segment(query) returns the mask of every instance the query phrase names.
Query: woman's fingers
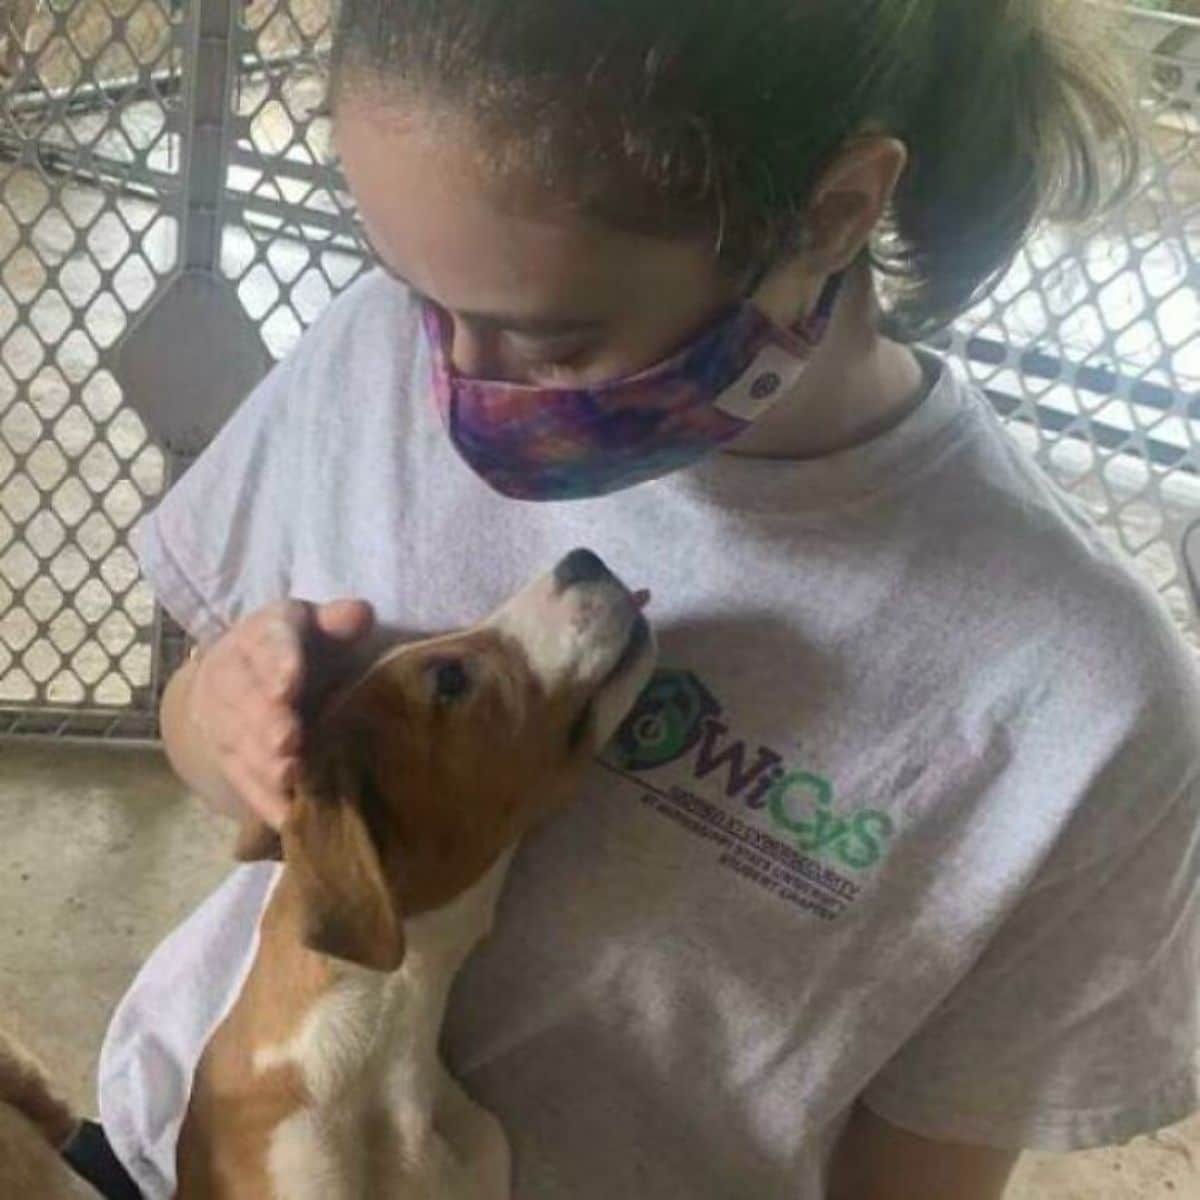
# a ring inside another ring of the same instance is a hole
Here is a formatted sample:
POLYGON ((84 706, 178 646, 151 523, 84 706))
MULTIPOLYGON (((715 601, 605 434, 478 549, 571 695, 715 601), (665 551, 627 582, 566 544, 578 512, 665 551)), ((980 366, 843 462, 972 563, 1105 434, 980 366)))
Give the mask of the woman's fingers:
POLYGON ((320 633, 340 641, 353 641, 369 632, 374 624, 374 610, 368 602, 358 599, 341 599, 316 606, 313 615, 316 627, 320 633))
POLYGON ((297 708, 306 685, 308 652, 318 654, 318 663, 330 660, 323 643, 331 641, 344 646, 369 632, 375 622, 372 607, 362 600, 348 599, 317 605, 293 600, 269 605, 234 625, 202 658, 193 695, 193 715, 214 751, 223 777, 253 813, 277 830, 286 819, 290 798, 299 778, 302 726, 297 708))

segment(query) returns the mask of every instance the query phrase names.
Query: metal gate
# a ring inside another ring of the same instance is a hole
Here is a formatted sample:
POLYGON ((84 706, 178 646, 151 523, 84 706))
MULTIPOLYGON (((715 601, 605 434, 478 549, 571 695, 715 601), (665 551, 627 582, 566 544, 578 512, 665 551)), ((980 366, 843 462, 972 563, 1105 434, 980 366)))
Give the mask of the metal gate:
POLYGON ((365 265, 335 173, 325 160, 329 129, 319 111, 330 32, 330 0, 0 0, 1 67, 7 74, 0 103, 0 733, 142 738, 155 735, 157 696, 182 642, 153 604, 128 545, 128 532, 250 385, 365 265), (216 339, 230 380, 188 369, 216 339))
POLYGON ((1085 237, 1045 231, 1031 240, 996 293, 956 325, 946 343, 1009 421, 1011 429, 1057 480, 1083 500, 1113 538, 1156 584, 1193 643, 1200 649, 1200 629, 1185 586, 1179 550, 1182 529, 1200 515, 1200 141, 1200 20, 1142 12, 1135 15, 1128 30, 1140 72, 1151 154, 1144 186, 1118 218, 1085 237))
MULTIPOLYGON (((157 611, 127 545, 128 531, 271 360, 280 357, 365 263, 336 174, 325 160, 329 128, 320 113, 330 17, 328 0, 0 0, 0 529, 0 733, 141 738, 155 735, 157 695, 181 642, 157 611), (195 370, 194 354, 217 340, 222 347, 222 379, 195 370)), ((1111 533, 1150 573, 1184 623, 1191 625, 1177 560, 1178 531, 1200 512, 1200 43, 1200 21, 1142 15, 1132 21, 1156 153, 1144 189, 1119 221, 1083 241, 1043 232, 1023 252, 998 294, 956 324, 945 345, 988 391, 1016 435, 1103 519, 1111 533)))

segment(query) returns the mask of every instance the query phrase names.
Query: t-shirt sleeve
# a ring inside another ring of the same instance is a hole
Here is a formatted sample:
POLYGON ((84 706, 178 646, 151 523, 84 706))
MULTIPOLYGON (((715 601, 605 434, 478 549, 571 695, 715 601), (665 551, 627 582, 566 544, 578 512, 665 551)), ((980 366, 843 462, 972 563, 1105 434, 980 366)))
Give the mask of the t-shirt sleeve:
POLYGON ((289 399, 295 358, 276 366, 241 405, 219 434, 134 531, 133 544, 144 574, 164 608, 201 644, 210 642, 240 616, 264 604, 288 596, 294 511, 303 453, 289 399))
POLYGON ((1181 639, 1164 636, 1143 657, 1141 693, 1119 748, 1098 769, 1069 827, 977 961, 865 1091, 863 1101, 884 1119, 929 1139, 1056 1151, 1114 1144, 1173 1123, 1200 1109, 1200 707, 1194 665, 1181 639))

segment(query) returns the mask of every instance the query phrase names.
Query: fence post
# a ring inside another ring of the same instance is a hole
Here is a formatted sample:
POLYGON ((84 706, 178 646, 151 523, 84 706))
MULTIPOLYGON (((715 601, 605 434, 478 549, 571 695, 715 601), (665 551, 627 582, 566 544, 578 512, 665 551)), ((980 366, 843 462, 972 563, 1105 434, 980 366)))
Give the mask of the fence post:
POLYGON ((211 439, 267 369, 269 361, 261 340, 231 286, 221 277, 220 259, 227 163, 233 135, 233 95, 237 80, 235 27, 237 8, 236 0, 193 0, 194 55, 182 136, 184 207, 180 237, 180 270, 159 298, 128 330, 118 349, 116 371, 127 400, 171 459, 172 474, 177 476, 211 439), (219 371, 213 371, 213 349, 220 346, 219 371))
MULTIPOLYGON (((181 219, 178 272, 157 301, 130 327, 118 348, 115 372, 127 400, 167 455, 167 483, 183 473, 270 366, 263 344, 234 291, 221 275, 220 262, 227 165, 234 134, 233 103, 237 77, 237 0, 193 0, 191 16, 194 41, 181 142, 184 203, 181 219)), ((186 652, 186 638, 160 609, 156 622, 152 689, 157 697, 186 652)))

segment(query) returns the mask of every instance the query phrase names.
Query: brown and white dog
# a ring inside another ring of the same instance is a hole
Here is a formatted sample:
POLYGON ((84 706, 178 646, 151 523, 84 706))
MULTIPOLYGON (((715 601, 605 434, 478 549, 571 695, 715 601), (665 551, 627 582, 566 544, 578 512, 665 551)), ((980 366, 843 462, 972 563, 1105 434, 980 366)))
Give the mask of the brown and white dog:
POLYGON ((68 1168, 59 1157, 58 1150, 68 1142, 78 1126, 78 1120, 64 1102, 54 1093, 43 1069, 12 1041, 0 1033, 0 1196, 32 1200, 97 1200, 96 1192, 68 1168))
POLYGON ((509 1151, 499 1123, 469 1099, 438 1058, 438 1039, 451 982, 474 945, 486 934, 513 850, 525 831, 569 798, 586 766, 630 709, 653 668, 654 640, 635 598, 590 551, 576 551, 473 631, 403 646, 385 656, 326 708, 313 733, 304 778, 281 836, 283 868, 264 915, 257 954, 240 997, 203 1052, 177 1150, 178 1200, 489 1200, 510 1195, 509 1151))

